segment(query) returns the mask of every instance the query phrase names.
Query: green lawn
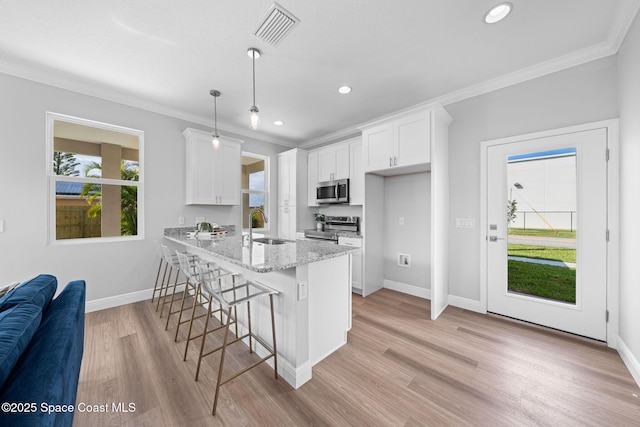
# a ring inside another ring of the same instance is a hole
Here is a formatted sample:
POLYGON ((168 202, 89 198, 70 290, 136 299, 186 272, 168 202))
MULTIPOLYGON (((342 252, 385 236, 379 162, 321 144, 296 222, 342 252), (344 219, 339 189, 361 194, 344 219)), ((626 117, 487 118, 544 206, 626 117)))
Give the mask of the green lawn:
POLYGON ((508 244, 508 255, 521 257, 567 262, 576 263, 576 249, 544 246, 539 246, 516 244, 508 244))
POLYGON ((576 238, 576 231, 563 230, 559 230, 555 231, 548 229, 532 229, 512 228, 508 228, 508 235, 517 235, 532 236, 547 237, 570 238, 576 238))
POLYGON ((575 269, 508 260, 508 291, 514 292, 567 302, 571 303, 575 303, 575 287, 576 273, 575 269))

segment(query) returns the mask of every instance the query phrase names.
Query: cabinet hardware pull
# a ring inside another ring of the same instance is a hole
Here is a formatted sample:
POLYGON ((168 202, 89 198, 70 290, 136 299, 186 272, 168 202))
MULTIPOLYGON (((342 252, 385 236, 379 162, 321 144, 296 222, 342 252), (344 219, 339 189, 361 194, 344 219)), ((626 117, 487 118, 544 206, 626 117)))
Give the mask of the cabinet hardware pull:
POLYGON ((389 166, 393 166, 392 159, 391 155, 389 158, 389 166))
POLYGON ((397 157, 394 156, 394 166, 397 165, 397 157))

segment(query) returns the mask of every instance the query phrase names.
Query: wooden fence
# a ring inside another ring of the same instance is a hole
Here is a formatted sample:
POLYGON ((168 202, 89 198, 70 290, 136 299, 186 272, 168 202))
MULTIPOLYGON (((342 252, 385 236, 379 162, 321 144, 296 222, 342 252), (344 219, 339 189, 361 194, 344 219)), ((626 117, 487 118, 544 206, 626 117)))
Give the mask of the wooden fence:
POLYGON ((101 237, 101 215, 100 211, 95 218, 91 218, 87 215, 90 206, 58 206, 56 209, 56 239, 69 239, 78 238, 101 237))

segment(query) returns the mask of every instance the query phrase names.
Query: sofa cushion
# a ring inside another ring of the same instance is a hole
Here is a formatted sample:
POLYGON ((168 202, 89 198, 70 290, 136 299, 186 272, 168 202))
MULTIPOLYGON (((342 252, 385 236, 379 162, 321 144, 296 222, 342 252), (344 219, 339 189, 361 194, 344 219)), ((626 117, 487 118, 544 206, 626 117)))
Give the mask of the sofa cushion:
POLYGON ((43 314, 41 323, 23 355, 19 359, 9 377, 0 391, 0 402, 38 402, 38 410, 30 413, 13 413, 0 411, 0 426, 35 426, 39 427, 60 426, 72 426, 74 412, 44 412, 40 410, 42 402, 53 405, 75 405, 84 341, 84 326, 86 286, 84 280, 70 282, 50 304, 43 314))
POLYGON ((19 285, 0 299, 0 312, 17 305, 27 303, 38 305, 43 310, 47 307, 56 291, 57 287, 57 279, 53 276, 45 274, 41 274, 33 279, 19 285))
POLYGON ((10 308, 0 313, 0 389, 9 375, 34 335, 40 324, 42 315, 42 308, 37 305, 24 303, 10 308))

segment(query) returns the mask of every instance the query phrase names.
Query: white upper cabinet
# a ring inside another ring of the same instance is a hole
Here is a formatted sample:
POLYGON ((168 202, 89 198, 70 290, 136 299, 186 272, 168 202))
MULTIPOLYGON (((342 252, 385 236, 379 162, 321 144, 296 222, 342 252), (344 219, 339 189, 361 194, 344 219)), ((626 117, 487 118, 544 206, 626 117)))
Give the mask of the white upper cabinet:
POLYGON ((189 128, 183 132, 186 142, 186 204, 217 205, 239 205, 241 194, 241 149, 240 145, 242 141, 221 136, 219 148, 215 151, 211 142, 211 133, 189 128))
POLYGON ((309 153, 308 160, 308 206, 318 206, 316 197, 317 191, 316 191, 319 180, 318 169, 318 152, 314 151, 309 153))
POLYGON ((296 151, 288 151, 283 153, 278 154, 278 206, 295 206, 297 203, 297 187, 296 183, 297 165, 296 151))
POLYGON ((349 205, 364 205, 364 186, 365 174, 363 164, 363 146, 361 138, 358 138, 349 143, 350 157, 350 172, 349 176, 350 180, 350 196, 349 205))
POLYGON ((334 144, 318 150, 318 178, 319 182, 329 181, 349 178, 349 145, 344 143, 334 144))
POLYGON ((426 110, 415 113, 411 113, 371 127, 363 128, 364 158, 364 172, 376 172, 399 168, 407 169, 408 172, 414 171, 409 167, 417 165, 428 165, 431 160, 431 110, 426 110))

